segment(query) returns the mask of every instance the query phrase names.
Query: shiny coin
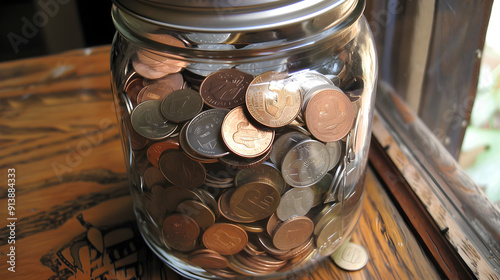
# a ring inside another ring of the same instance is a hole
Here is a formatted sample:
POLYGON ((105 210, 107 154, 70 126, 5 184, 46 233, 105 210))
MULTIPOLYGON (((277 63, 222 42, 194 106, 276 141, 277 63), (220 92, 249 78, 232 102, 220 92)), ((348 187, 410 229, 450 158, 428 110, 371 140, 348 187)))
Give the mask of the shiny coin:
POLYGON ((278 207, 276 211, 277 216, 280 220, 284 221, 293 216, 302 216, 308 213, 311 208, 312 208, 314 200, 314 193, 311 188, 307 187, 302 188, 293 188, 288 191, 282 196, 278 207))
POLYGON ((249 85, 246 96, 246 106, 251 116, 260 123, 266 126, 273 127, 282 127, 292 122, 298 114, 301 108, 301 97, 300 90, 297 84, 288 78, 288 74, 269 71, 256 77, 249 85))
POLYGON ((188 123, 185 123, 182 127, 180 132, 179 135, 179 142, 182 149, 186 154, 188 157, 196 161, 203 163, 214 163, 218 161, 216 158, 207 158, 199 155, 192 149, 188 143, 186 137, 187 139, 186 131, 188 123))
POLYGON ((329 154, 327 149, 324 144, 314 140, 305 140, 291 148, 284 158, 281 169, 284 178, 287 183, 295 187, 307 187, 319 181, 325 175, 328 170, 329 164, 329 154))
POLYGON ((196 91, 189 89, 179 89, 172 92, 163 98, 160 106, 160 110, 164 118, 175 123, 185 122, 191 119, 197 115, 201 111, 203 107, 203 102, 201 97, 196 91))
POLYGON ((313 136, 319 140, 325 142, 331 142, 339 140, 348 134, 352 127, 354 119, 354 110, 351 102, 343 92, 339 89, 334 87, 330 89, 324 89, 311 98, 307 104, 305 115, 306 123, 313 136))
POLYGON ((164 152, 160 158, 159 163, 159 167, 162 173, 168 181, 177 186, 180 186, 188 189, 192 189, 202 185, 206 176, 206 171, 202 163, 200 163, 191 159, 179 150, 169 150, 171 151, 164 152))
POLYGON ((213 158, 221 157, 229 153, 223 141, 221 133, 221 129, 224 118, 229 111, 226 109, 211 109, 202 112, 192 119, 188 124, 186 130, 186 139, 189 146, 198 154, 206 157, 213 158))
POLYGON ((278 137, 274 142, 270 157, 271 161, 280 169, 282 161, 286 154, 289 150, 291 148, 300 142, 304 140, 310 139, 308 136, 302 133, 293 131, 293 132, 286 133, 278 137))
POLYGON ((171 74, 159 79, 144 79, 143 82, 143 86, 146 86, 154 84, 164 84, 169 87, 175 90, 183 88, 184 84, 184 80, 182 74, 178 73, 173 73, 175 74, 171 74))
POLYGON ((273 244, 279 249, 284 250, 288 250, 299 246, 308 240, 313 232, 314 226, 313 222, 309 218, 302 216, 294 217, 287 220, 278 226, 275 230, 273 236, 273 244))
POLYGON ((339 243, 342 239, 340 234, 342 229, 342 218, 339 216, 335 216, 329 220, 321 229, 318 234, 316 240, 316 246, 318 249, 320 254, 324 256, 330 254, 338 247, 339 243))
POLYGON ((198 44, 211 44, 222 43, 229 39, 231 37, 231 33, 190 33, 185 35, 191 41, 198 44))
POLYGON ((203 231, 210 226, 215 222, 215 216, 209 207, 202 203, 198 201, 194 200, 185 200, 178 204, 176 210, 180 213, 193 219, 198 225, 203 231))
POLYGON ((262 182, 251 182, 237 188, 231 196, 229 205, 232 212, 241 219, 246 222, 252 222, 266 218, 272 215, 279 205, 280 195, 276 187, 262 182))
POLYGON ((252 75, 233 69, 222 69, 207 76, 201 85, 200 89, 200 93, 206 105, 213 108, 222 108, 231 109, 243 104, 245 101, 245 96, 248 86, 253 79, 252 75))
POLYGON ((150 139, 157 140, 165 138, 169 136, 174 132, 177 127, 177 125, 167 121, 163 117, 160 112, 159 108, 161 101, 157 100, 152 100, 150 101, 142 102, 134 109, 131 115, 131 119, 132 125, 135 131, 142 136, 150 139))
POLYGON ((328 78, 326 76, 319 73, 315 71, 301 71, 303 72, 299 72, 292 75, 292 80, 296 81, 300 88, 300 91, 303 97, 308 92, 312 89, 319 86, 328 85, 333 85, 333 82, 328 78))
POLYGON ((227 155, 219 159, 220 162, 230 168, 237 169, 243 169, 255 167, 264 162, 268 159, 272 150, 273 149, 269 149, 267 152, 262 155, 258 157, 252 158, 245 158, 232 154, 227 155))
POLYGON ((245 247, 248 240, 248 236, 246 232, 240 227, 236 225, 227 223, 215 223, 204 232, 202 239, 204 244, 206 248, 213 250, 223 255, 232 255, 242 251, 245 247))
POLYGON ((179 144, 176 140, 169 139, 162 142, 159 142, 151 145, 147 150, 147 157, 149 161, 153 166, 158 168, 158 164, 161 154, 167 150, 178 150, 179 148, 179 144))
POLYGON ((330 187, 333 182, 333 177, 330 173, 326 173, 324 177, 318 182, 309 187, 314 191, 314 196, 313 207, 314 207, 320 204, 323 200, 324 195, 326 194, 330 187))
POLYGON ((139 93, 143 88, 143 80, 140 76, 135 73, 134 74, 136 75, 132 75, 127 82, 125 87, 125 91, 129 97, 133 105, 137 105, 137 97, 139 93))
POLYGON ((273 235, 274 231, 278 225, 282 223, 282 222, 274 212, 269 218, 266 227, 266 232, 271 236, 273 235))
POLYGON ((242 106, 240 106, 233 109, 226 115, 222 124, 222 138, 227 148, 234 153, 242 157, 254 158, 260 156, 270 149, 274 138, 274 130, 264 127, 259 127, 255 126, 247 119, 242 106))
POLYGON ((174 89, 168 86, 169 85, 161 84, 154 84, 143 87, 137 96, 137 103, 141 103, 145 101, 152 100, 161 100, 166 96, 170 94, 173 90, 174 89))
POLYGON ((367 264, 368 258, 368 254, 366 250, 363 246, 349 242, 343 245, 336 251, 331 255, 332 260, 341 268, 345 270, 352 271, 360 270, 367 264))
POLYGON ((180 214, 172 214, 166 218, 163 222, 162 229, 162 233, 165 243, 170 247, 176 250, 183 252, 187 252, 193 250, 196 246, 198 237, 200 233, 200 229, 194 220, 184 215, 180 214))
POLYGON ((199 250, 192 252, 188 258, 189 261, 194 264, 203 268, 220 269, 226 268, 228 265, 228 260, 215 251, 206 249, 202 249, 204 250, 199 250))
POLYGON ((285 190, 286 184, 281 175, 281 172, 274 166, 266 162, 260 165, 251 168, 240 170, 236 175, 234 179, 234 184, 238 187, 242 186, 248 183, 255 182, 263 182, 273 186, 277 189, 280 194, 285 190))
POLYGON ((337 164, 339 161, 341 157, 342 152, 342 148, 340 142, 338 141, 334 141, 336 142, 329 142, 325 144, 330 156, 330 163, 328 169, 329 171, 333 169, 337 164))

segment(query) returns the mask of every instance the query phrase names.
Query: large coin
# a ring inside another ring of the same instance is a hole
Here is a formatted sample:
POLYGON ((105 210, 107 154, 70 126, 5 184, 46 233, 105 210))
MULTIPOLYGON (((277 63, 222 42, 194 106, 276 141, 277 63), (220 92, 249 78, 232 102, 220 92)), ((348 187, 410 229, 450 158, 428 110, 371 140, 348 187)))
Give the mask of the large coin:
POLYGON ((329 164, 329 153, 324 144, 315 140, 304 140, 290 149, 284 158, 281 168, 284 179, 289 184, 295 187, 307 187, 319 181, 325 175, 328 170, 329 164))
POLYGON ((199 234, 200 234, 200 229, 194 220, 184 215, 180 214, 172 214, 163 220, 162 233, 165 242, 168 246, 176 250, 183 252, 191 251, 196 247, 199 234))
POLYGON ((286 154, 289 150, 291 148, 300 142, 311 138, 306 135, 299 132, 290 132, 284 134, 277 138, 274 142, 270 157, 271 161, 279 168, 281 167, 282 161, 286 154))
POLYGON ((162 100, 162 99, 173 91, 173 88, 165 84, 154 84, 143 87, 137 95, 137 103, 141 103, 145 101, 152 100, 162 100))
POLYGON ((239 106, 230 111, 225 117, 223 122, 221 131, 223 140, 229 150, 242 157, 251 158, 257 157, 263 154, 270 149, 274 138, 274 130, 266 127, 259 127, 255 126, 249 121, 245 115, 243 107, 239 106))
POLYGON ((360 245, 348 242, 343 245, 335 252, 331 256, 332 260, 341 268, 345 270, 352 271, 360 270, 367 264, 368 258, 368 254, 365 248, 360 245))
POLYGON ((177 186, 180 186, 188 189, 192 189, 201 186, 205 180, 206 175, 206 171, 204 167, 201 163, 191 159, 180 150, 169 150, 162 154, 159 161, 159 167, 162 173, 168 181, 177 186))
POLYGON ((273 127, 282 127, 292 122, 299 113, 301 106, 301 96, 299 86, 293 80, 289 79, 287 74, 270 71, 257 76, 249 85, 246 96, 246 105, 251 116, 260 123, 266 126, 273 127))
POLYGON ((309 212, 313 205, 314 199, 314 193, 312 189, 308 187, 303 188, 293 188, 286 192, 281 198, 280 203, 276 211, 277 216, 280 220, 284 221, 293 216, 303 216, 309 212))
POLYGON ((346 95, 339 89, 335 87, 328 89, 323 89, 312 97, 310 98, 305 111, 305 120, 310 132, 312 133, 314 137, 323 142, 331 142, 339 140, 346 136, 348 134, 352 127, 354 119, 354 111, 352 103, 346 95))
POLYGON ((164 119, 160 112, 160 100, 151 100, 139 104, 133 111, 131 115, 131 119, 132 125, 135 131, 142 136, 150 139, 157 140, 165 138, 169 136, 174 132, 177 127, 177 125, 168 121, 164 119))
POLYGON ((277 226, 273 234, 273 243, 275 247, 281 250, 289 250, 298 246, 302 244, 309 239, 313 231, 314 227, 312 220, 304 216, 297 216, 289 219, 277 226))
POLYGON ((267 162, 261 164, 247 169, 239 170, 235 177, 234 182, 237 188, 251 182, 266 182, 270 184, 276 188, 280 194, 283 193, 286 187, 286 184, 281 175, 281 172, 274 166, 267 162))
POLYGON ((161 103, 160 108, 162 115, 168 120, 177 123, 185 122, 191 119, 197 115, 201 111, 203 107, 203 102, 201 97, 196 91, 189 89, 179 89, 172 92, 164 97, 161 103))
POLYGON ((200 93, 206 105, 213 108, 222 108, 231 109, 243 104, 245 101, 245 95, 248 87, 253 78, 253 76, 235 69, 222 69, 211 74, 205 78, 200 87, 200 93))
MULTIPOLYGON (((245 222, 247 223, 257 221, 268 217, 272 215, 278 206, 280 199, 280 195, 278 191, 275 187, 265 183, 257 182, 250 182, 238 188, 231 194, 229 202, 229 209, 232 217, 235 217, 236 221, 241 222, 245 222)), ((224 203, 219 205, 225 209, 227 208, 227 204, 224 203)), ((227 210, 223 212, 227 212, 227 210)))
POLYGON ((186 131, 186 139, 189 146, 197 153, 203 156, 213 158, 221 157, 229 153, 223 141, 221 133, 221 129, 224 118, 229 111, 226 109, 211 109, 202 112, 192 119, 187 126, 186 131))
POLYGON ((227 223, 215 223, 204 232, 202 239, 204 244, 206 248, 213 250, 223 255, 232 255, 242 251, 245 247, 248 241, 248 236, 246 232, 240 227, 236 225, 227 223))

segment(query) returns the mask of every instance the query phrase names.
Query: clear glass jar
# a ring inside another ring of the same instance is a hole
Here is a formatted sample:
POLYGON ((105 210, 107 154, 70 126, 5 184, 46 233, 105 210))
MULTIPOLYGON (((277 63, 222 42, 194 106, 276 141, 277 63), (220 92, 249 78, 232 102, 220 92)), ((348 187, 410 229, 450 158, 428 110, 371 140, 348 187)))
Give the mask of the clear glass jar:
POLYGON ((111 12, 117 31, 112 47, 111 60, 112 86, 135 212, 140 230, 147 244, 165 263, 184 276, 195 279, 246 277, 278 278, 312 265, 329 255, 348 239, 360 216, 374 104, 377 65, 372 35, 362 14, 365 4, 362 0, 341 0, 179 1, 148 1, 116 0, 111 12))

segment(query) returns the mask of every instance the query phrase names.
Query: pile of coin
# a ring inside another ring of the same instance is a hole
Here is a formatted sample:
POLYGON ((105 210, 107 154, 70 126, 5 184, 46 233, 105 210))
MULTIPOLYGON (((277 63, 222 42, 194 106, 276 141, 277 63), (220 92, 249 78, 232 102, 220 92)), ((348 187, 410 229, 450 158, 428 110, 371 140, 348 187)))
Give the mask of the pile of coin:
POLYGON ((294 269, 336 246, 342 229, 339 200, 336 194, 345 163, 346 149, 359 107, 356 103, 359 97, 351 93, 353 80, 359 85, 360 78, 344 81, 346 61, 336 62, 337 72, 325 74, 310 70, 291 73, 272 71, 256 74, 235 69, 203 66, 203 72, 197 65, 189 65, 174 57, 165 57, 154 51, 139 50, 132 60, 134 72, 127 77, 120 97, 130 110, 130 119, 127 133, 133 152, 133 172, 140 173, 142 204, 161 234, 161 240, 170 253, 185 261, 220 277, 257 276, 294 269))

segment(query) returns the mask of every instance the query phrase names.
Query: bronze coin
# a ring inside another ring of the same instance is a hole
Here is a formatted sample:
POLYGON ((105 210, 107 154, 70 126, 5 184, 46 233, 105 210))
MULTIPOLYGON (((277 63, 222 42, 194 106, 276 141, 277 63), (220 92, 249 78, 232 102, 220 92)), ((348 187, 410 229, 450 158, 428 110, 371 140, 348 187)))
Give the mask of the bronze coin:
POLYGON ((155 185, 159 185, 162 186, 167 182, 161 172, 157 167, 150 166, 144 170, 144 180, 147 187, 151 188, 155 185))
POLYGON ((274 232, 278 225, 282 223, 282 222, 275 213, 273 213, 268 220, 266 228, 267 233, 271 236, 272 236, 274 232))
POLYGON ((275 230, 273 236, 273 243, 276 248, 283 250, 289 250, 298 246, 308 240, 313 232, 314 228, 314 224, 311 219, 304 216, 296 216, 288 219, 278 226, 275 230))
POLYGON ((168 246, 176 250, 183 252, 187 252, 193 250, 196 246, 197 242, 200 232, 200 228, 193 219, 184 215, 180 214, 172 214, 163 220, 162 231, 163 239, 168 246))
POLYGON ((230 111, 225 117, 222 123, 222 138, 228 149, 240 157, 253 158, 260 156, 270 149, 274 138, 274 130, 264 127, 258 127, 253 125, 246 117, 242 106, 238 106, 230 111))
POLYGON ((201 111, 203 107, 203 102, 201 96, 195 91, 191 89, 179 89, 173 91, 163 98, 160 108, 162 115, 168 120, 177 123, 185 122, 191 119, 197 115, 201 111))
POLYGON ((165 141, 156 143, 150 146, 147 150, 147 157, 150 163, 154 166, 158 168, 158 163, 161 155, 164 151, 172 149, 177 150, 179 149, 179 142, 170 139, 165 141))
POLYGON ((211 74, 205 78, 200 87, 200 93, 206 105, 212 108, 222 108, 231 109, 243 104, 245 101, 245 94, 250 83, 253 79, 253 76, 235 69, 222 69, 211 74))
POLYGON ((200 163, 191 159, 179 150, 169 150, 162 154, 159 161, 159 167, 162 173, 168 181, 177 186, 180 186, 188 189, 192 189, 201 186, 205 179, 206 173, 204 166, 200 163))
POLYGON ((216 269, 222 269, 227 267, 228 265, 228 260, 224 257, 214 251, 214 253, 199 253, 192 255, 188 256, 188 260, 194 264, 203 268, 216 269))
POLYGON ((258 76, 252 81, 248 88, 246 96, 246 106, 250 114, 255 120, 264 125, 270 127, 282 127, 292 122, 298 114, 301 108, 301 98, 300 89, 297 83, 290 79, 286 73, 282 73, 270 71, 258 76))
POLYGON ((323 142, 331 142, 339 140, 348 134, 352 127, 354 119, 354 110, 351 102, 347 96, 339 89, 335 87, 328 89, 323 89, 310 99, 307 105, 305 113, 306 124, 314 137, 323 142))
POLYGON ((243 223, 247 222, 246 220, 241 217, 236 215, 232 210, 230 207, 230 201, 231 197, 235 190, 235 189, 231 188, 221 194, 218 201, 219 212, 220 212, 222 216, 229 220, 234 222, 243 223))
POLYGON ((148 212, 153 218, 157 222, 161 222, 165 217, 167 215, 175 211, 178 204, 183 201, 188 199, 193 200, 199 200, 198 196, 192 191, 179 186, 174 186, 166 187, 158 185, 155 185, 151 187, 150 193, 145 193, 144 205, 148 212))
POLYGON ((246 232, 240 227, 236 225, 227 223, 215 223, 204 232, 202 239, 204 246, 215 251, 223 255, 232 255, 242 251, 245 247, 248 240, 248 236, 246 232))
POLYGON ((184 84, 184 80, 182 74, 178 73, 173 73, 175 74, 171 74, 159 79, 144 79, 143 82, 143 86, 147 86, 153 84, 157 84, 157 83, 161 84, 165 84, 171 88, 175 90, 183 88, 184 84))
POLYGON ((138 103, 137 101, 137 97, 139 93, 143 88, 143 79, 137 75, 129 81, 128 81, 125 87, 125 91, 134 105, 138 103))
POLYGON ((154 84, 143 87, 137 96, 137 103, 141 103, 145 101, 152 100, 163 100, 163 98, 170 94, 173 90, 174 89, 165 84, 154 84))
POLYGON ((193 219, 198 225, 203 231, 210 226, 215 222, 215 216, 208 206, 198 201, 192 200, 185 200, 177 205, 177 212, 185 215, 193 219))
POLYGON ((233 213, 245 222, 252 222, 266 218, 272 215, 276 210, 279 204, 280 199, 280 195, 276 187, 262 182, 251 182, 237 188, 230 198, 230 208, 233 213))

